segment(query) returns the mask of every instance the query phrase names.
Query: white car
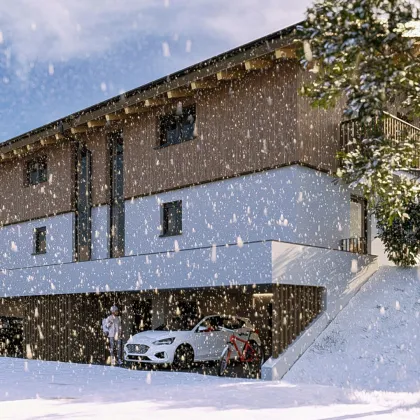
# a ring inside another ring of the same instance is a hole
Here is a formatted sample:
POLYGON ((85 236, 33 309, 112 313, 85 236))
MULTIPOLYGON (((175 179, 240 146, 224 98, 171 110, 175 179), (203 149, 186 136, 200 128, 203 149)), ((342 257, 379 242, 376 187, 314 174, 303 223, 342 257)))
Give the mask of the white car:
POLYGON ((237 336, 255 343, 261 349, 261 342, 258 335, 247 318, 230 316, 213 315, 204 317, 200 322, 195 323, 188 319, 178 317, 171 320, 167 325, 163 325, 153 330, 141 332, 131 337, 124 347, 124 361, 158 364, 172 364, 182 367, 189 367, 193 362, 218 360, 222 353, 232 333, 221 328, 227 328, 234 331, 237 336))

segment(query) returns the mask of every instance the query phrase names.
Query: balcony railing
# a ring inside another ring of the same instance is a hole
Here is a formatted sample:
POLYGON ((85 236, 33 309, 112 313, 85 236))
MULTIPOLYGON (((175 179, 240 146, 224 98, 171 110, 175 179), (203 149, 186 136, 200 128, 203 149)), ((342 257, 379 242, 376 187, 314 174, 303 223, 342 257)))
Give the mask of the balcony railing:
POLYGON ((352 237, 354 238, 350 238, 342 239, 340 245, 341 250, 344 251, 361 254, 367 254, 367 242, 366 238, 362 237, 352 237))
MULTIPOLYGON (((402 140, 408 139, 414 143, 420 144, 420 128, 413 125, 390 114, 386 114, 386 118, 383 120, 381 129, 383 130, 384 135, 392 140, 393 144, 397 145, 402 140)), ((360 139, 368 136, 377 129, 377 122, 372 122, 371 127, 362 126, 357 119, 352 119, 341 123, 341 131, 340 129, 342 151, 350 152, 352 147, 351 143, 356 139, 360 139)), ((420 169, 420 149, 416 148, 414 152, 415 154, 415 161, 412 169, 420 169)))

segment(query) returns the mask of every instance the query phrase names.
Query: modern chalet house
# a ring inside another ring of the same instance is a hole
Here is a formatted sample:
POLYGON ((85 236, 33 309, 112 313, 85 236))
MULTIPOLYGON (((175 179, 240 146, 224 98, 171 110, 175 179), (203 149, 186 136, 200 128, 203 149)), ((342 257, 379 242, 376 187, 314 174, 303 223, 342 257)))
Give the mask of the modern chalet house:
MULTIPOLYGON (((361 198, 333 177, 339 163, 335 156, 351 133, 352 123, 341 121, 341 109, 327 111, 311 108, 307 99, 298 94, 300 84, 311 76, 297 62, 293 41, 295 27, 290 27, 230 51, 39 128, 0 144, 0 316, 23 321, 23 357, 65 361, 105 363, 106 352, 100 324, 112 304, 121 306, 125 336, 160 325, 172 313, 235 314, 249 317, 259 329, 268 359, 263 368, 264 378, 280 378, 377 268, 381 249, 361 198)), ((390 115, 388 127, 396 132, 408 123, 390 115)))

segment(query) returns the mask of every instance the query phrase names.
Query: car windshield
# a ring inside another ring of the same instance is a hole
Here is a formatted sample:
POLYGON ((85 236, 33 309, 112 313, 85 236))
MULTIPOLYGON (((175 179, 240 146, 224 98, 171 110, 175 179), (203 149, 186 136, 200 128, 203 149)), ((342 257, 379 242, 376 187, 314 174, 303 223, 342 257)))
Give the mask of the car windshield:
POLYGON ((174 317, 174 318, 167 320, 167 322, 166 323, 161 325, 154 330, 163 331, 189 331, 193 329, 194 328, 198 321, 197 319, 193 319, 188 317, 174 317))

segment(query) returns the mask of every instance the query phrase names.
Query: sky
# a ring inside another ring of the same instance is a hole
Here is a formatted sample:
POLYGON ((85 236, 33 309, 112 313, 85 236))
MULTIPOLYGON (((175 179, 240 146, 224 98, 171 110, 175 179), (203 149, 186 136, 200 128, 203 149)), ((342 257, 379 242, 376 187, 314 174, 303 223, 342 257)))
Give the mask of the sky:
POLYGON ((302 20, 309 0, 88 0, 0 0, 0 142, 8 139, 166 75, 302 20))

